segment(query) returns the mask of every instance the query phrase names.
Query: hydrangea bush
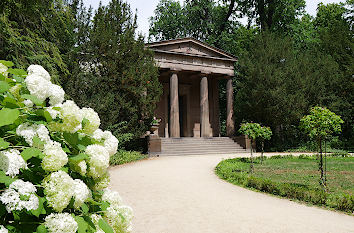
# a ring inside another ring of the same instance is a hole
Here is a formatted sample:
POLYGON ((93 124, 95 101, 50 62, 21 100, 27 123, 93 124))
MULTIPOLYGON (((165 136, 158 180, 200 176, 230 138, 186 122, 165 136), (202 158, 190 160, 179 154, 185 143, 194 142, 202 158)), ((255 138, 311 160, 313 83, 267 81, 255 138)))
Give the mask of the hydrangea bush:
POLYGON ((117 152, 118 141, 110 132, 99 129, 100 119, 97 113, 91 108, 79 108, 73 101, 64 99, 65 93, 61 87, 52 83, 49 73, 42 67, 38 65, 32 65, 28 67, 27 72, 21 69, 14 69, 12 62, 0 60, 0 199, 0 233, 7 232, 69 233, 100 232, 131 232, 132 208, 124 205, 118 193, 110 190, 108 186, 110 181, 108 171, 110 157, 117 152))

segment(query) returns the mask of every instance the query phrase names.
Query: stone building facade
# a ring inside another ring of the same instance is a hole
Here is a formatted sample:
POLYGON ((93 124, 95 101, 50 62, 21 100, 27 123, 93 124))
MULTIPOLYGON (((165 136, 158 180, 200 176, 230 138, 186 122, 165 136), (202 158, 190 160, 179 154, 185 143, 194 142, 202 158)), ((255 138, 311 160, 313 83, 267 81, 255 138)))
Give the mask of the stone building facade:
POLYGON ((169 137, 173 138, 184 137, 216 137, 220 136, 219 106, 219 88, 218 81, 221 79, 227 79, 227 133, 229 136, 233 135, 235 129, 233 115, 233 93, 232 78, 234 74, 234 64, 237 58, 230 54, 192 38, 177 39, 157 42, 147 44, 148 47, 154 51, 156 61, 160 71, 160 75, 159 79, 163 87, 163 93, 155 111, 155 116, 161 119, 158 131, 160 137, 169 137))

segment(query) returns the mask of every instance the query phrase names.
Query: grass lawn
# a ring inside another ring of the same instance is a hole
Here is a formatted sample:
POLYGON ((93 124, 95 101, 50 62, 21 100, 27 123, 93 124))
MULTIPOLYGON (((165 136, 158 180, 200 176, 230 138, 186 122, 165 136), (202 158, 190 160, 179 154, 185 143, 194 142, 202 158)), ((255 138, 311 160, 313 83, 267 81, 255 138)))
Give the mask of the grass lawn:
POLYGON ((246 187, 256 189, 265 192, 318 205, 326 206, 348 212, 353 214, 354 208, 354 157, 333 157, 331 156, 327 158, 327 189, 325 193, 319 183, 320 173, 318 169, 318 162, 315 156, 302 156, 298 157, 286 156, 275 156, 264 160, 262 164, 259 157, 255 159, 253 175, 249 173, 250 161, 248 158, 242 158, 230 159, 220 162, 216 168, 216 172, 218 176, 232 183, 246 187))

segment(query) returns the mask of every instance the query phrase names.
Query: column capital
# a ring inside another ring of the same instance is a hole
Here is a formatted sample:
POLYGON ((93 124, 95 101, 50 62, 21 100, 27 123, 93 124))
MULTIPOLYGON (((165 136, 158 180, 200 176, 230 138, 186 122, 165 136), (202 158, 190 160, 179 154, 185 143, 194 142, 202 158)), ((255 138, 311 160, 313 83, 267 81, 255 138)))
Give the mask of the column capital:
POLYGON ((183 70, 175 68, 170 68, 169 71, 171 74, 177 74, 183 70))
POLYGON ((212 72, 202 72, 198 74, 200 75, 199 76, 200 78, 207 77, 207 78, 210 77, 211 73, 212 72))

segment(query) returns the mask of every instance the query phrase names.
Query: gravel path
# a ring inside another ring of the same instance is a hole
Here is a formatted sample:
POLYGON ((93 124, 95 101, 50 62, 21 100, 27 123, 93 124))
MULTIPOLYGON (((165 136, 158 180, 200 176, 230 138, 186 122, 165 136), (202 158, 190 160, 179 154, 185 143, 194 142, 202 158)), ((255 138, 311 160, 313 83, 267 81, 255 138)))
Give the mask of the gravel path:
POLYGON ((214 169, 218 162, 227 156, 207 156, 187 156, 179 157, 175 156, 154 158, 126 165, 110 168, 111 178, 111 187, 119 192, 125 203, 131 206, 134 210, 135 217, 133 222, 134 232, 141 233, 244 233, 252 232, 257 233, 296 232, 347 233, 354 232, 354 217, 343 214, 314 207, 310 207, 287 200, 274 197, 269 195, 251 191, 228 183, 218 178, 214 173, 214 169))

